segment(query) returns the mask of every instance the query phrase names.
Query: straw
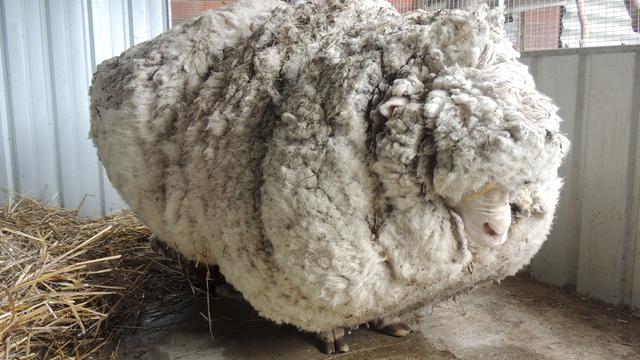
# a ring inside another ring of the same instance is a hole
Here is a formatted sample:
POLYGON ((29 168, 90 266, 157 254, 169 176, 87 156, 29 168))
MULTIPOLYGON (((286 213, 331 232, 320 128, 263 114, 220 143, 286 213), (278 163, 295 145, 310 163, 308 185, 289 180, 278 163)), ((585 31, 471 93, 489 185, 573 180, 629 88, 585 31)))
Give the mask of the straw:
MULTIPOLYGON (((116 358, 115 350, 125 329, 135 327, 147 297, 160 298, 171 296, 168 291, 179 293, 188 287, 180 267, 151 249, 148 241, 149 231, 132 213, 126 211, 98 219, 82 219, 76 211, 52 208, 29 198, 18 198, 0 209, 0 359, 83 359, 116 358), (167 282, 177 284, 168 289, 167 282)), ((172 304, 168 304, 166 311, 173 311, 172 304)), ((153 308, 154 312, 162 313, 162 309, 153 308)))

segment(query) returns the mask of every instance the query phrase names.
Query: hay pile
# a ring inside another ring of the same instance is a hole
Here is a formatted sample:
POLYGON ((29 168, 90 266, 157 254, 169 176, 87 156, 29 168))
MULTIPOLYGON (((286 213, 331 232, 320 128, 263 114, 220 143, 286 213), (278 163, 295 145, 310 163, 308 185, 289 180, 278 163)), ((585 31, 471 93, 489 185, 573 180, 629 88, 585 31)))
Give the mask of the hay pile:
POLYGON ((0 358, 13 359, 64 359, 68 358, 85 359, 109 356, 114 357, 123 330, 135 325, 146 299, 163 297, 180 292, 187 286, 181 269, 151 249, 148 242, 149 231, 131 212, 122 212, 108 217, 90 220, 80 218, 76 211, 51 208, 31 199, 21 198, 0 209, 0 358))

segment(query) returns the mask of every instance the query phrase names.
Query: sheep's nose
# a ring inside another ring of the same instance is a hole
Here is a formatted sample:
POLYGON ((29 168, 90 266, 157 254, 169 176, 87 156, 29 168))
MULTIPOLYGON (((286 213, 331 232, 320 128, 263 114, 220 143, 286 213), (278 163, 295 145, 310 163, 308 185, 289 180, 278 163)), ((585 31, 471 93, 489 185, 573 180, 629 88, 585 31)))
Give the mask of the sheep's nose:
POLYGON ((503 221, 499 221, 495 223, 490 223, 488 222, 484 223, 483 229, 485 233, 491 236, 501 236, 505 234, 508 230, 509 226, 509 224, 503 221))
POLYGON ((485 233, 491 236, 496 236, 499 234, 488 224, 490 223, 484 223, 484 229, 485 233))

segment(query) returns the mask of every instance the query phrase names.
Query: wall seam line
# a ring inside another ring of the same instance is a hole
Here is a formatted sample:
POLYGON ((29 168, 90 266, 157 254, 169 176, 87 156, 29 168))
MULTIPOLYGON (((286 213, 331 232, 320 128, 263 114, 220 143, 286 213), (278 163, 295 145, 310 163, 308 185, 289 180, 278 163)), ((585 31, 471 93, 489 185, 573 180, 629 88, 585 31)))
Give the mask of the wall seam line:
POLYGON ((127 0, 128 13, 128 21, 129 39, 129 43, 127 47, 125 48, 129 48, 132 47, 135 43, 135 35, 133 19, 134 15, 133 14, 133 5, 132 0, 127 0))
POLYGON ((170 5, 171 0, 163 0, 164 20, 165 21, 164 28, 165 31, 171 28, 172 26, 172 18, 171 3, 170 5))
POLYGON ((56 165, 57 196, 62 207, 66 206, 65 202, 63 182, 62 178, 60 142, 60 125, 58 113, 57 98, 55 88, 56 83, 55 80, 52 43, 51 34, 51 25, 50 2, 44 1, 44 10, 43 29, 47 29, 43 37, 43 51, 48 57, 47 61, 48 67, 47 71, 49 99, 51 108, 51 116, 53 123, 53 141, 56 165))
POLYGON ((636 180, 637 166, 638 142, 640 115, 640 51, 635 53, 634 62, 634 80, 632 92, 632 99, 633 99, 630 123, 628 156, 627 165, 627 197, 625 207, 625 227, 624 231, 625 235, 623 249, 623 278, 621 282, 620 294, 625 304, 632 304, 632 297, 635 283, 638 279, 634 278, 635 265, 637 260, 635 257, 638 244, 637 233, 634 228, 635 226, 633 219, 638 219, 638 203, 640 202, 637 198, 640 193, 639 186, 636 180))
POLYGON ((583 191, 585 159, 586 143, 588 126, 586 113, 585 109, 588 105, 589 101, 586 90, 589 82, 587 71, 588 67, 587 55, 581 54, 578 61, 578 72, 576 102, 576 109, 574 125, 574 131, 575 137, 573 147, 573 151, 578 155, 573 157, 573 162, 571 168, 571 173, 576 179, 575 187, 571 194, 571 200, 575 199, 576 209, 573 223, 575 231, 574 246, 574 255, 572 260, 576 273, 574 281, 577 289, 580 281, 580 267, 581 233, 583 205, 582 195, 583 191))
MULTIPOLYGON (((25 91, 28 95, 33 93, 32 88, 31 78, 28 74, 30 69, 33 67, 28 47, 30 37, 28 33, 25 29, 27 25, 21 20, 25 18, 24 2, 20 2, 19 6, 20 22, 20 33, 24 38, 25 41, 20 41, 20 53, 24 62, 19 69, 25 79, 25 91)), ((29 135, 25 137, 28 144, 28 152, 26 152, 26 156, 32 164, 40 164, 38 154, 34 151, 36 147, 34 144, 34 115, 33 104, 30 103, 25 106, 25 120, 21 119, 25 124, 25 132, 29 135)), ((26 189, 20 186, 20 196, 41 197, 41 189, 33 187, 26 189)), ((31 179, 37 184, 41 184, 42 175, 40 171, 32 167, 31 179)), ((22 167, 18 163, 18 176, 22 178, 22 167)), ((18 149, 18 140, 16 136, 15 141, 17 151, 18 149)), ((14 126, 16 124, 14 116, 14 126)))
MULTIPOLYGON (((95 72, 97 67, 94 30, 93 15, 92 5, 91 0, 86 0, 86 9, 85 11, 87 20, 87 24, 89 40, 89 50, 90 60, 92 72, 95 72)), ((100 206, 101 215, 106 215, 106 197, 104 179, 104 174, 101 163, 98 167, 98 177, 100 196, 101 197, 100 206)), ((91 100, 89 100, 90 105, 91 107, 91 100)))

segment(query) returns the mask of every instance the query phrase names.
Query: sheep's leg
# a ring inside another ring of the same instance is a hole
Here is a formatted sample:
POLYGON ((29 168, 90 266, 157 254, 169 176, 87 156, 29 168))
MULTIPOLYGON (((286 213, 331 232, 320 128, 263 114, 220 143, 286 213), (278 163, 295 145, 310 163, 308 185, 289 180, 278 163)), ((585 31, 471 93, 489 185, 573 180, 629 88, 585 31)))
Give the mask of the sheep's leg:
POLYGON ((317 336, 321 343, 321 349, 325 354, 342 353, 348 352, 350 350, 348 345, 344 341, 345 332, 344 328, 339 327, 332 330, 318 333, 317 332, 317 336))
POLYGON ((376 331, 389 335, 396 337, 404 337, 411 333, 412 329, 405 323, 401 321, 397 318, 382 318, 368 323, 369 327, 376 331))
POLYGON ((151 248, 155 251, 162 254, 169 259, 179 264, 182 268, 186 276, 198 287, 203 290, 207 289, 207 277, 213 286, 209 286, 215 295, 227 299, 243 299, 242 295, 231 285, 227 283, 226 278, 220 273, 218 265, 208 266, 197 265, 195 262, 188 260, 174 249, 161 240, 156 234, 152 234, 149 238, 151 248))

